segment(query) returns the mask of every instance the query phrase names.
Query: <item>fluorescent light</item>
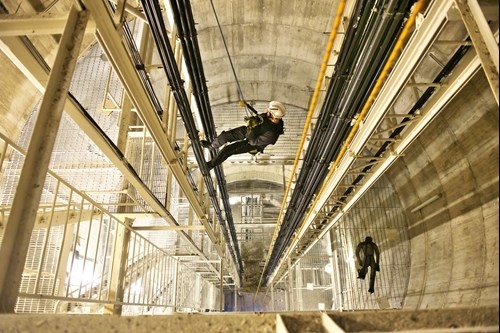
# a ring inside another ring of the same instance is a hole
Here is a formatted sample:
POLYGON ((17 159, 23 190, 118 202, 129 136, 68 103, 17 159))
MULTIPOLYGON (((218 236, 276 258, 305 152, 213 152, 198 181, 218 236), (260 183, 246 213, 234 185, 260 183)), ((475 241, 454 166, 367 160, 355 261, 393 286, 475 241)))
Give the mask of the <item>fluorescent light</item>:
POLYGON ((421 204, 411 210, 411 213, 413 213, 419 210, 435 201, 441 197, 441 194, 438 194, 434 196, 425 201, 421 204))

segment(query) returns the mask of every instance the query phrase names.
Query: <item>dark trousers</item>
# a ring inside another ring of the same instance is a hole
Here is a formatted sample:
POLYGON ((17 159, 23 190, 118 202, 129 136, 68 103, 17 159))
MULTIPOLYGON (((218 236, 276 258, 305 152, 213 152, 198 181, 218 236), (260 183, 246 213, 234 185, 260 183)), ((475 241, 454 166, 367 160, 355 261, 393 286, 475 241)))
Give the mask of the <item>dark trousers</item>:
POLYGON ((368 271, 369 266, 370 268, 370 276, 369 289, 368 291, 372 293, 374 292, 374 287, 377 268, 377 265, 374 257, 369 255, 364 258, 363 265, 359 270, 358 273, 358 278, 364 279, 368 271))
POLYGON ((216 137, 212 143, 212 147, 218 148, 227 143, 232 143, 225 146, 210 162, 213 167, 219 165, 228 158, 233 155, 251 152, 257 148, 249 144, 246 140, 246 133, 247 131, 246 126, 242 126, 226 131, 222 131, 222 133, 216 137))
POLYGON ((214 148, 218 148, 227 143, 232 142, 243 140, 247 139, 246 138, 247 129, 246 126, 241 126, 227 131, 223 131, 213 140, 212 145, 214 148))

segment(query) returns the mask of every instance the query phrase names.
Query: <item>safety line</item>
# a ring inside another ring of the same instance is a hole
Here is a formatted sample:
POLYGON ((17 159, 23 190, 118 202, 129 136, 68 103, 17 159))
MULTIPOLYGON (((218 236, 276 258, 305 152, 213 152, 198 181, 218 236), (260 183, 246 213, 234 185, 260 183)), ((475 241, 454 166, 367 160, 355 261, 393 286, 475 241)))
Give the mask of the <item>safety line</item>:
POLYGON ((212 0, 210 0, 211 5, 213 10, 216 21, 220 32, 225 49, 228 57, 233 74, 235 78, 240 99, 240 101, 245 101, 241 87, 235 71, 233 63, 229 52, 223 32, 216 12, 214 5, 212 0))
POLYGON ((334 40, 337 34, 338 28, 342 19, 346 1, 344 0, 339 3, 336 15, 325 52, 315 88, 310 104, 308 113, 304 127, 301 140, 296 155, 293 167, 291 172, 289 181, 287 186, 275 229, 273 234, 273 238, 271 242, 266 260, 255 295, 257 294, 261 286, 263 276, 268 264, 276 240, 277 234, 281 226, 281 219, 286 203, 289 191, 290 191, 296 169, 302 153, 302 149, 306 139, 309 127, 317 102, 327 67, 333 45, 334 40))

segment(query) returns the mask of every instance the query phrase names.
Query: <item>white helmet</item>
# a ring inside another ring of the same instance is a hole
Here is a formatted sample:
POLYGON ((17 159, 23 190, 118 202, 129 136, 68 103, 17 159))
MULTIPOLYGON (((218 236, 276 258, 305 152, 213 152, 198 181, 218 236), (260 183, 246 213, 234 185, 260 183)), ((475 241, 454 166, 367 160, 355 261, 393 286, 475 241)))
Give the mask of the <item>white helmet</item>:
POLYGON ((275 119, 276 118, 283 118, 286 114, 286 109, 284 105, 281 102, 277 101, 271 101, 269 104, 268 109, 275 119))

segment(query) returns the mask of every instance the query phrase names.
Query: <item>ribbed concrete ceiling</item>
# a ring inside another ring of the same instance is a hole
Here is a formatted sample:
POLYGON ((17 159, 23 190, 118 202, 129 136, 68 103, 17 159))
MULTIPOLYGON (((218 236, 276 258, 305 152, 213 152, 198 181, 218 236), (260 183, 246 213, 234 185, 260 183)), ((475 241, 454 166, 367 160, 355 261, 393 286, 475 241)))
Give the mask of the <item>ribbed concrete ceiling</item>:
POLYGON ((274 1, 270 0, 256 1, 236 1, 214 0, 212 9, 211 2, 196 0, 191 2, 197 30, 200 49, 212 106, 232 102, 236 102, 240 99, 234 77, 217 23, 213 8, 218 18, 245 99, 263 101, 280 100, 288 104, 307 109, 312 90, 316 82, 338 1, 274 1))

